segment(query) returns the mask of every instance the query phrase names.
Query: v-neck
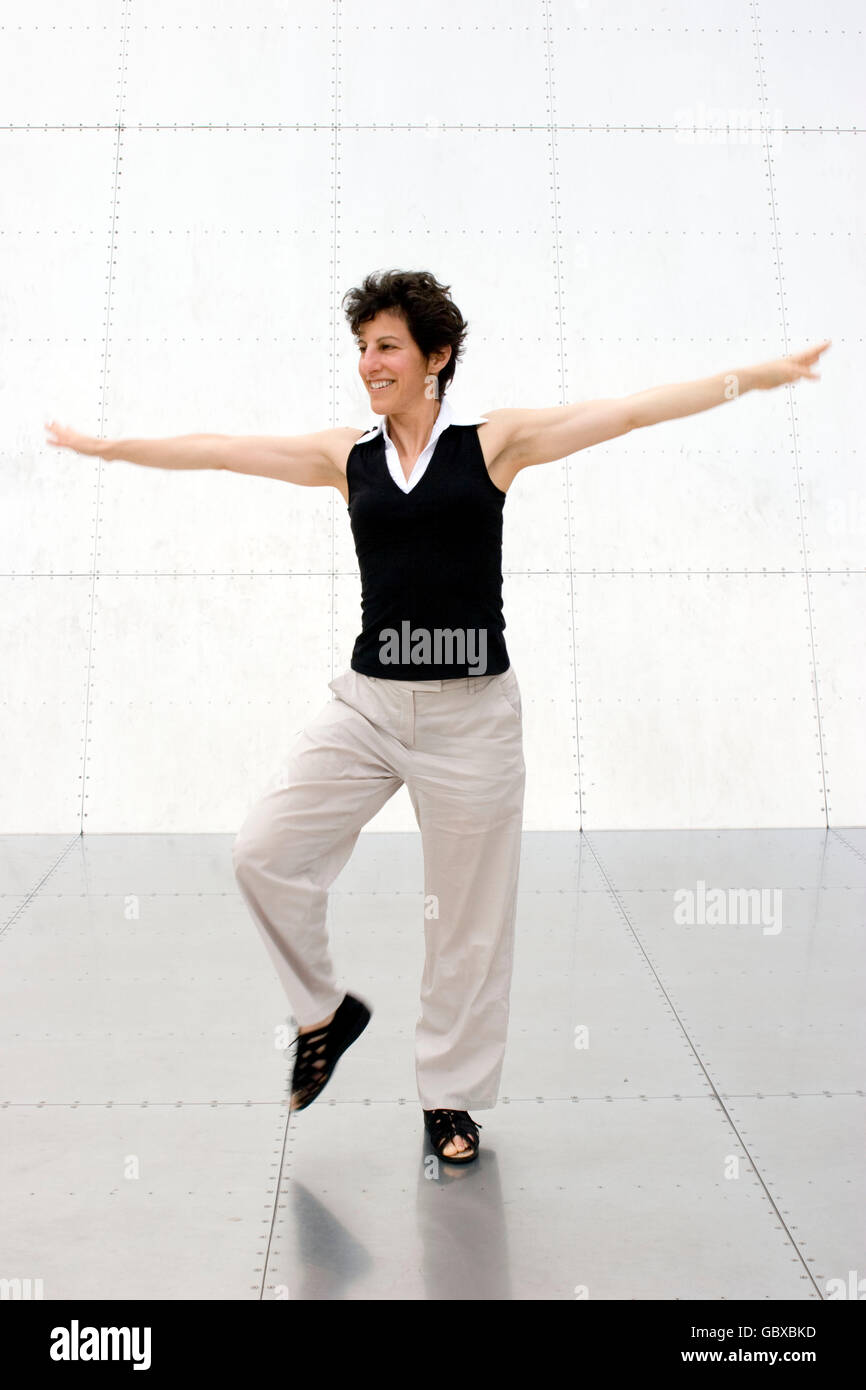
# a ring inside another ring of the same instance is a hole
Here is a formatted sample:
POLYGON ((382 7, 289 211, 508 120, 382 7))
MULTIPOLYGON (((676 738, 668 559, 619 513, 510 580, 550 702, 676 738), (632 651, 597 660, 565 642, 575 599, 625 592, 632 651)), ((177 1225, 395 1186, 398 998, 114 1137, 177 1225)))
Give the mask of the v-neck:
MULTIPOLYGON (((388 478, 392 484, 402 496, 408 497, 421 486, 428 475, 433 464, 440 441, 447 431, 450 425, 450 421, 439 433, 428 461, 423 474, 416 484, 412 487, 402 488, 394 478, 388 465, 387 450, 387 442, 384 433, 381 435, 383 446, 382 454, 383 462, 388 478)), ((429 445, 429 441, 422 450, 418 457, 413 465, 413 473, 421 456, 429 445)), ((398 456, 398 466, 402 469, 398 456)), ((396 453, 396 446, 390 441, 395 449, 396 453)), ((406 479, 407 483, 410 479, 406 479)))

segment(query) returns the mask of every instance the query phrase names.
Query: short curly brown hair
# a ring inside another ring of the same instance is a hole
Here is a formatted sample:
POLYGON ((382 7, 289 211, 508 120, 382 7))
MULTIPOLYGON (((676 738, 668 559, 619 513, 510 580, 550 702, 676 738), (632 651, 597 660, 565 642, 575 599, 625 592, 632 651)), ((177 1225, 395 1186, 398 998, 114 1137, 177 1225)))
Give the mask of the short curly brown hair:
POLYGON ((450 286, 440 284, 429 271, 404 271, 394 269, 368 273, 360 286, 347 291, 342 303, 353 334, 358 336, 362 324, 372 319, 382 310, 395 310, 404 317, 413 339, 425 356, 445 346, 451 346, 451 356, 438 374, 440 398, 444 396, 462 352, 469 326, 450 296, 450 286))

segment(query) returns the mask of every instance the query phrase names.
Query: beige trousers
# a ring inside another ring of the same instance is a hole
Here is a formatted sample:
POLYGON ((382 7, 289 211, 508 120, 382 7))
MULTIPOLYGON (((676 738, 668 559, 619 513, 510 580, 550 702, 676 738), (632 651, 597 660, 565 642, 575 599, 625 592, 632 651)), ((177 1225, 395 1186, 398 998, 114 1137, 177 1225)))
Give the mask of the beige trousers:
POLYGON ((304 728, 269 791, 251 808, 234 842, 233 865, 240 891, 264 939, 299 1025, 316 1023, 337 1009, 347 990, 335 977, 326 928, 327 891, 349 858, 363 826, 404 783, 413 805, 423 844, 425 957, 415 1049, 418 1094, 423 1108, 490 1109, 497 1103, 508 1025, 525 780, 520 689, 513 667, 498 675, 424 681, 387 680, 348 670, 329 683, 334 698, 304 728))

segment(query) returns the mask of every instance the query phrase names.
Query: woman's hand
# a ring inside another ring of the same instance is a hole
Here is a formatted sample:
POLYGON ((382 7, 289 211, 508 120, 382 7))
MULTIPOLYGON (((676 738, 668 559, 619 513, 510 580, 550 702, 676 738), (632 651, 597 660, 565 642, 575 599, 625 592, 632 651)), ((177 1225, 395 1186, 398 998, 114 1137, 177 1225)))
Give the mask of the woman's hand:
POLYGON ((105 447, 106 441, 79 433, 67 427, 60 425, 55 421, 45 422, 45 427, 49 434, 46 442, 55 447, 61 447, 70 449, 81 454, 92 456, 99 455, 100 451, 105 447))
POLYGON ((756 366, 750 370, 752 385, 758 389, 771 389, 784 384, 790 384, 802 377, 819 381, 820 375, 809 370, 815 364, 822 353, 829 347, 831 340, 827 340, 819 346, 782 358, 773 360, 756 366))

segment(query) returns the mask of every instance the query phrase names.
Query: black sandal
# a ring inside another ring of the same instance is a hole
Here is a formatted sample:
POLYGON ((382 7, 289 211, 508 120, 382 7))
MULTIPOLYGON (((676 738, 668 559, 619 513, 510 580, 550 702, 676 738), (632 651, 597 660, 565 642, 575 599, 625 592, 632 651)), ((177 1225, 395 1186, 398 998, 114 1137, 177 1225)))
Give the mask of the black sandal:
POLYGON ((425 1127, 431 1138, 435 1151, 445 1162, 460 1163, 469 1162, 477 1158, 480 1141, 478 1130, 484 1126, 473 1121, 467 1111, 445 1109, 423 1110, 425 1127), (445 1145, 452 1141, 457 1134, 469 1142, 470 1147, 454 1155, 448 1155, 443 1152, 445 1145))
POLYGON ((293 1044, 297 1049, 291 1085, 292 1097, 291 1110, 298 1111, 305 1109, 322 1091, 333 1073, 336 1063, 345 1050, 361 1035, 370 1020, 371 1012, 360 1000, 347 993, 338 1008, 330 1024, 311 1032, 297 1035, 293 1044))

